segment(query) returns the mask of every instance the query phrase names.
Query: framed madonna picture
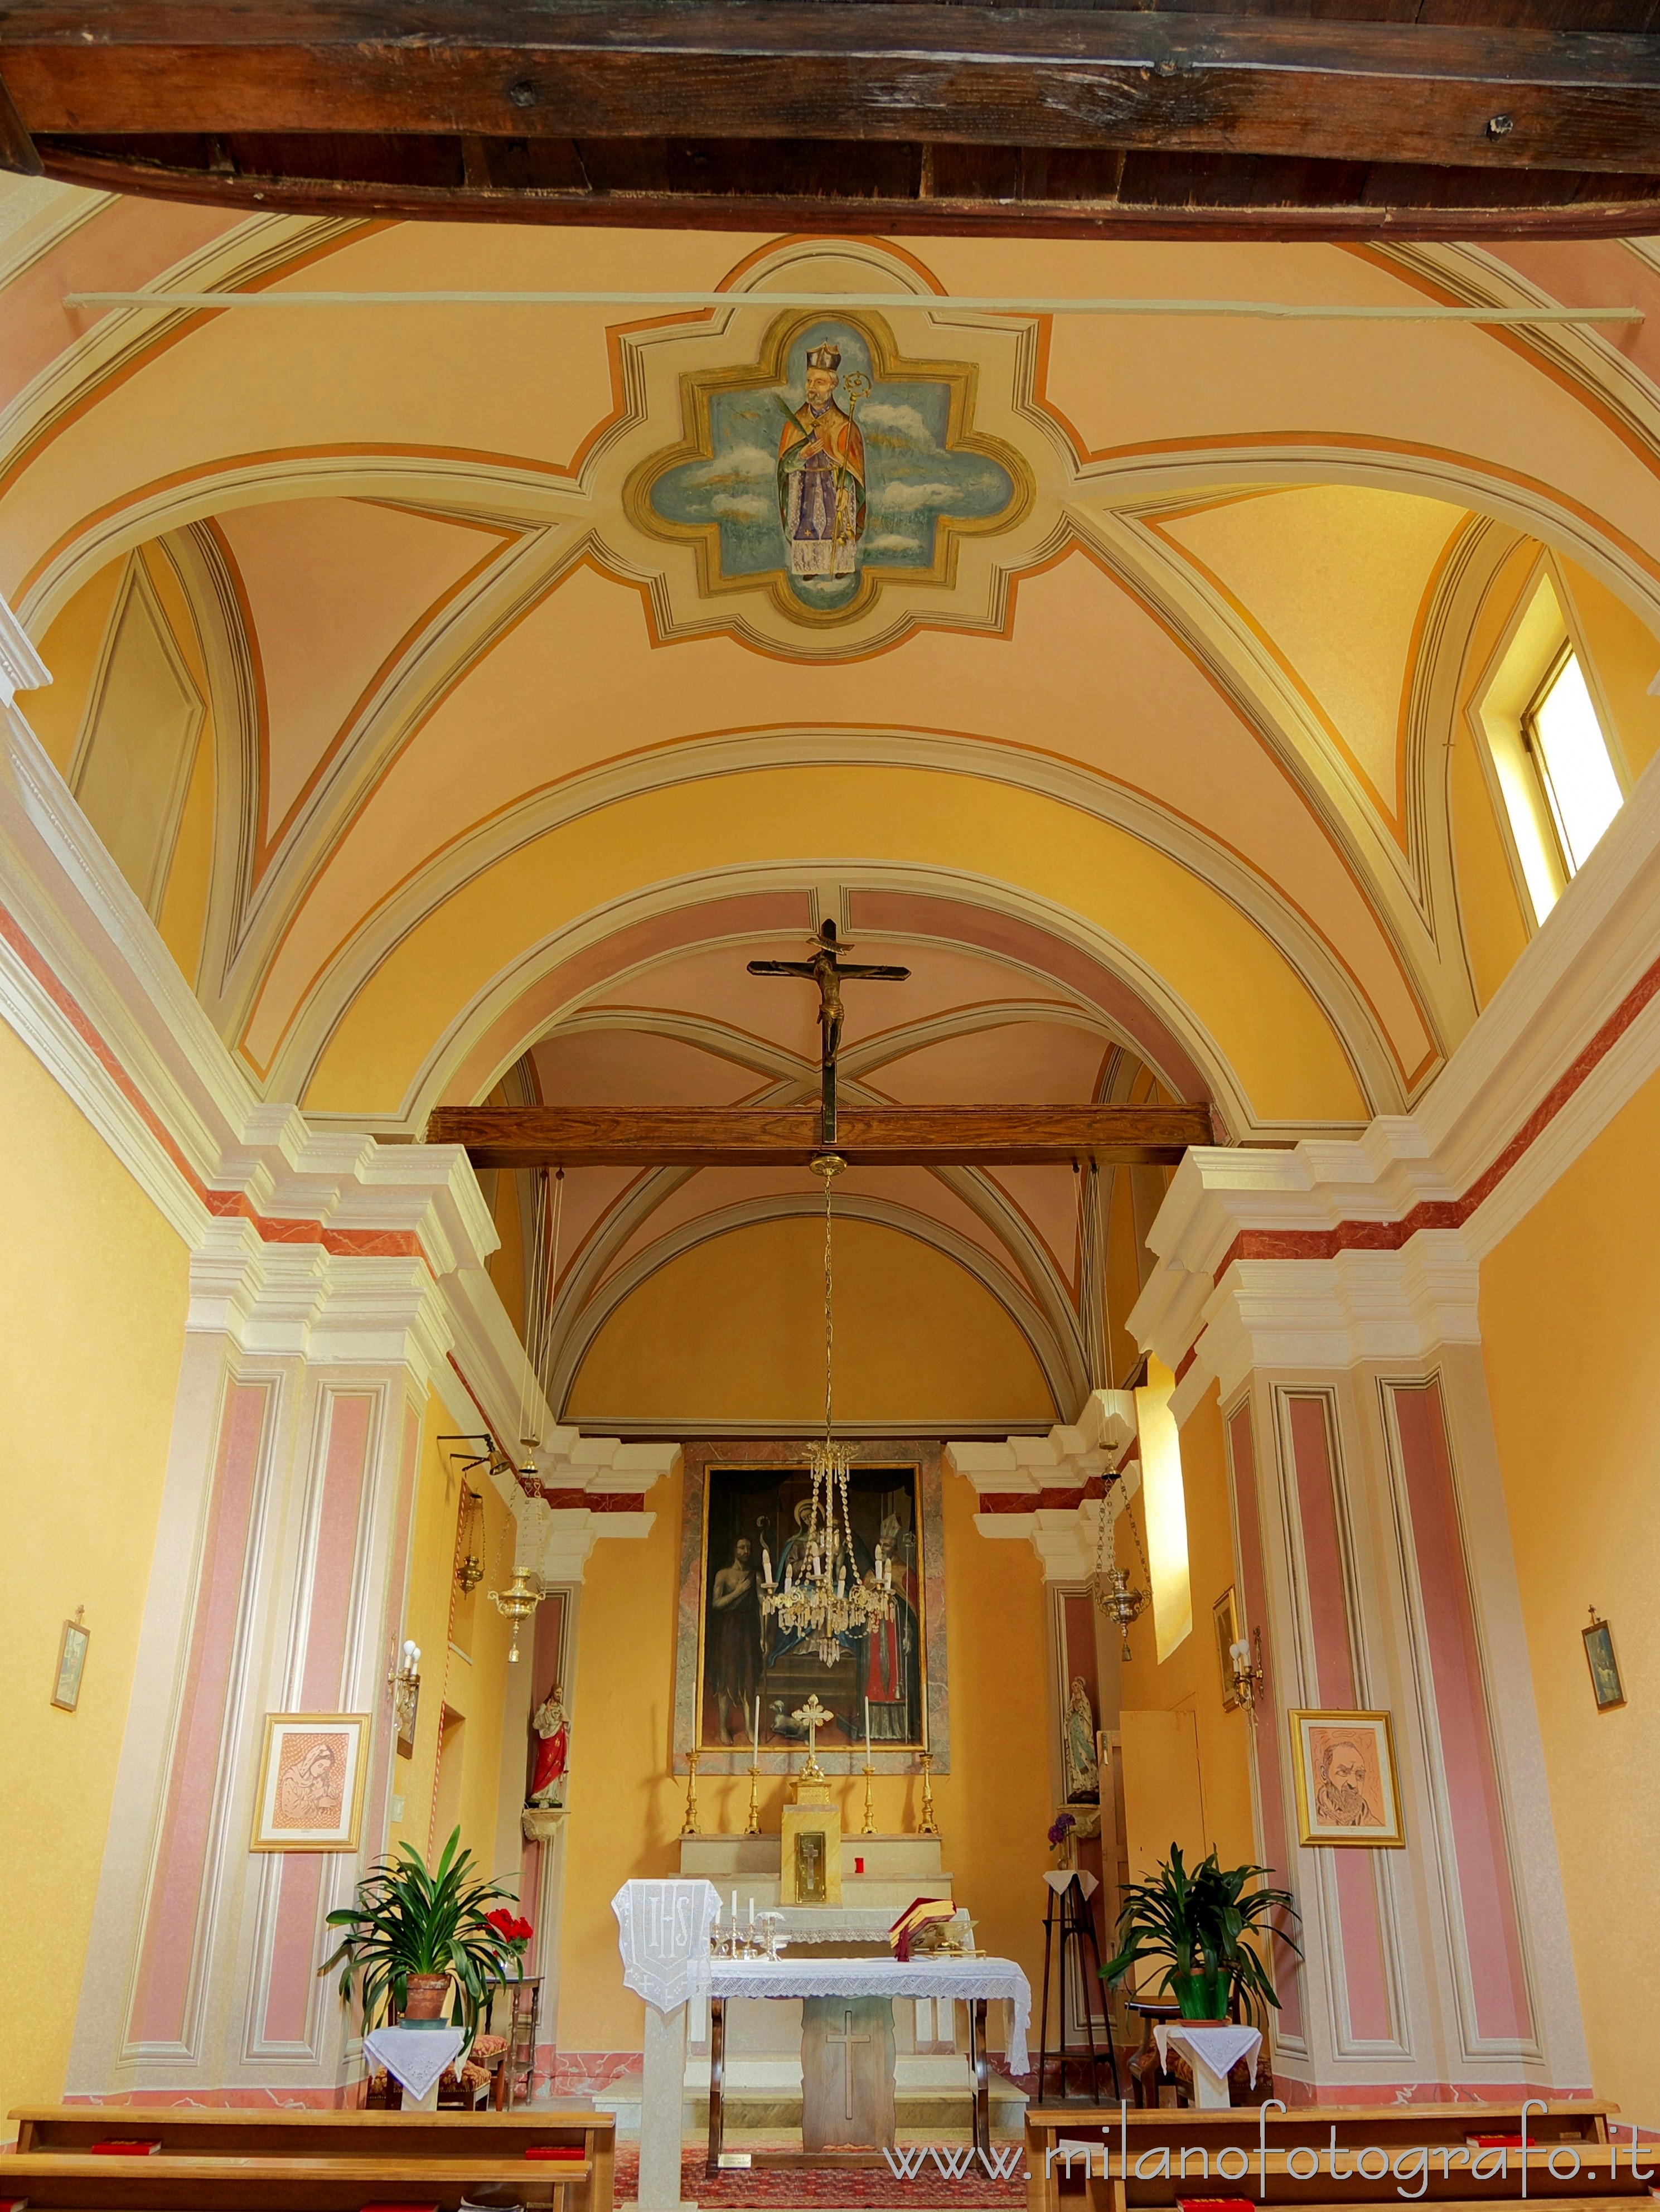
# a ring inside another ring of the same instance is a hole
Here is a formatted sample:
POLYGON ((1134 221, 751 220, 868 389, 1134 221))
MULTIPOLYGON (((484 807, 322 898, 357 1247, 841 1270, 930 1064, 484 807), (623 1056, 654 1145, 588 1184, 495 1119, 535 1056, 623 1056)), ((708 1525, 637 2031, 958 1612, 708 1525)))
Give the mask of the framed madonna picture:
POLYGON ((370 1725, 369 1715, 267 1715, 251 1848, 252 1851, 351 1852, 358 1849, 370 1725))
POLYGON ((837 1637, 829 1658, 805 1633, 789 1632, 763 1605, 769 1568, 777 1586, 804 1576, 811 1547, 812 1483, 804 1443, 739 1440, 727 1445, 687 1445, 673 1753, 678 1765, 695 1745, 702 1772, 788 1771, 806 1753, 807 1728, 796 1717, 814 1695, 830 1717, 817 1729, 817 1751, 831 1772, 862 1768, 867 1741, 874 1771, 910 1771, 924 1749, 947 1771, 949 1748, 946 1699, 943 1576, 938 1447, 862 1439, 854 1443, 847 1505, 854 1568, 862 1578, 873 1574, 879 1552, 893 1601, 885 1619, 837 1637))

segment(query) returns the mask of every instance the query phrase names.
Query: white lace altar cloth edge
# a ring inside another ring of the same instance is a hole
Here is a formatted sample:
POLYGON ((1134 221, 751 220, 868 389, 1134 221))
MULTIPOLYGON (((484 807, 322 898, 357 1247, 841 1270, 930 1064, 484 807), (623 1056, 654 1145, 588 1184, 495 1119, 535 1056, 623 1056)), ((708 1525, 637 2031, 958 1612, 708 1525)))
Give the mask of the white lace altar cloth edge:
POLYGON ((1005 2063, 1010 2074, 1025 2075, 1028 2063, 1026 2040, 1031 2010, 1030 1985, 1023 1971, 1012 1960, 987 1956, 970 1955, 903 1962, 890 1959, 712 1960, 708 1988, 710 1996, 725 1998, 795 1998, 811 1996, 868 1996, 1005 2001, 1010 2005, 1009 2033, 1005 2063))
POLYGON ((1232 2067, 1243 2058, 1249 2059, 1250 2081, 1254 2087, 1262 2039, 1261 2031, 1250 2026, 1195 2027, 1171 2021, 1156 2025, 1154 2033, 1161 2065, 1168 2067, 1168 2044, 1171 2040, 1190 2057, 1195 2056, 1225 2081, 1232 2067))
POLYGON ((611 1901, 618 1923, 624 1984, 666 2015, 708 1990, 711 1960, 708 1939, 721 1902, 713 1884, 702 1877, 627 1881, 611 1901))
POLYGON ((364 2038, 363 2049, 373 2068, 383 2069, 393 2076, 409 2094, 418 2100, 426 2097, 447 2069, 461 2064, 461 2053, 472 2039, 463 2028, 420 2029, 393 2027, 376 2030, 364 2038))

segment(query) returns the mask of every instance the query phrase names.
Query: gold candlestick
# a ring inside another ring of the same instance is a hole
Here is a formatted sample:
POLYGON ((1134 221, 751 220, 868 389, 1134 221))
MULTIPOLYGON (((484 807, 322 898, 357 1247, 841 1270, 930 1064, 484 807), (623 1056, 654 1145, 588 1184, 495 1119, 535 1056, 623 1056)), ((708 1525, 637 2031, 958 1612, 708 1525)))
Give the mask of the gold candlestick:
POLYGON ((697 1814, 696 1786, 697 1750, 694 1747, 688 1753, 688 1784, 684 1819, 681 1832, 683 1837, 700 1834, 697 1814))
POLYGON ((925 1750, 919 1758, 923 1774, 923 1785, 921 1810, 917 1832, 921 1835, 938 1836, 939 1832, 935 1820, 931 1775, 934 1755, 925 1750))
POLYGON ((749 1836, 757 1836, 761 1832, 758 1802, 758 1771, 752 1765, 751 1770, 748 1816, 745 1833, 749 1836))
POLYGON ((864 1769, 864 1809, 860 1833, 867 1837, 876 1832, 873 1813, 873 1771, 868 1756, 864 1769))

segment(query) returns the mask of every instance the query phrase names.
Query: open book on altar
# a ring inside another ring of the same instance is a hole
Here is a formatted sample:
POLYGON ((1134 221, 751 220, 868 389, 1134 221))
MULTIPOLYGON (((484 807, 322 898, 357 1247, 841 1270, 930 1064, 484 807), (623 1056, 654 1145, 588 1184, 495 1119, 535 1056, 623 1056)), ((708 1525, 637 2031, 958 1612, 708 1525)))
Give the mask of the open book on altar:
POLYGON ((888 1942, 897 1959, 908 1962, 915 1948, 927 1949, 938 1936, 930 1937, 926 1931, 940 1929, 956 1917, 958 1908, 950 1898, 917 1899, 900 1914, 890 1928, 888 1942))

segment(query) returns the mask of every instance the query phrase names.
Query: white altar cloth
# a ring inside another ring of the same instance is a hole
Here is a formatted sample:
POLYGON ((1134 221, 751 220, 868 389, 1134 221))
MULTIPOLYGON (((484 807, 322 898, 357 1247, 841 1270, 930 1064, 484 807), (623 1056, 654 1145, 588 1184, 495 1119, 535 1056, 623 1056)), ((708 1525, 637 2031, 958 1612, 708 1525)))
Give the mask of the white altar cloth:
POLYGON ((1241 2025, 1203 2027, 1179 2021, 1159 2022, 1153 2031, 1161 2065, 1169 2067, 1168 2050, 1172 2042, 1194 2069, 1197 2105, 1213 2109, 1231 2104, 1227 2075, 1242 2058, 1249 2060, 1251 2083, 1255 2086, 1258 2057, 1263 2039, 1259 2029, 1241 2025))
POLYGON ((452 2027, 428 2029, 399 2027, 379 2028, 364 2038, 364 2051, 373 2067, 386 2069, 417 2100, 429 2096, 447 2069, 461 2063, 460 2053, 472 2040, 465 2029, 452 2027))
POLYGON ((1026 2039, 1031 2015, 1031 1990, 1025 1974, 1013 1960, 972 1954, 903 1962, 882 1958, 818 1960, 791 1956, 776 1961, 714 1960, 711 1965, 708 1994, 720 1998, 799 1998, 811 1996, 867 1996, 1004 2001, 1011 2007, 1006 2065, 1011 2073, 1023 2075, 1028 2066, 1026 2039))

